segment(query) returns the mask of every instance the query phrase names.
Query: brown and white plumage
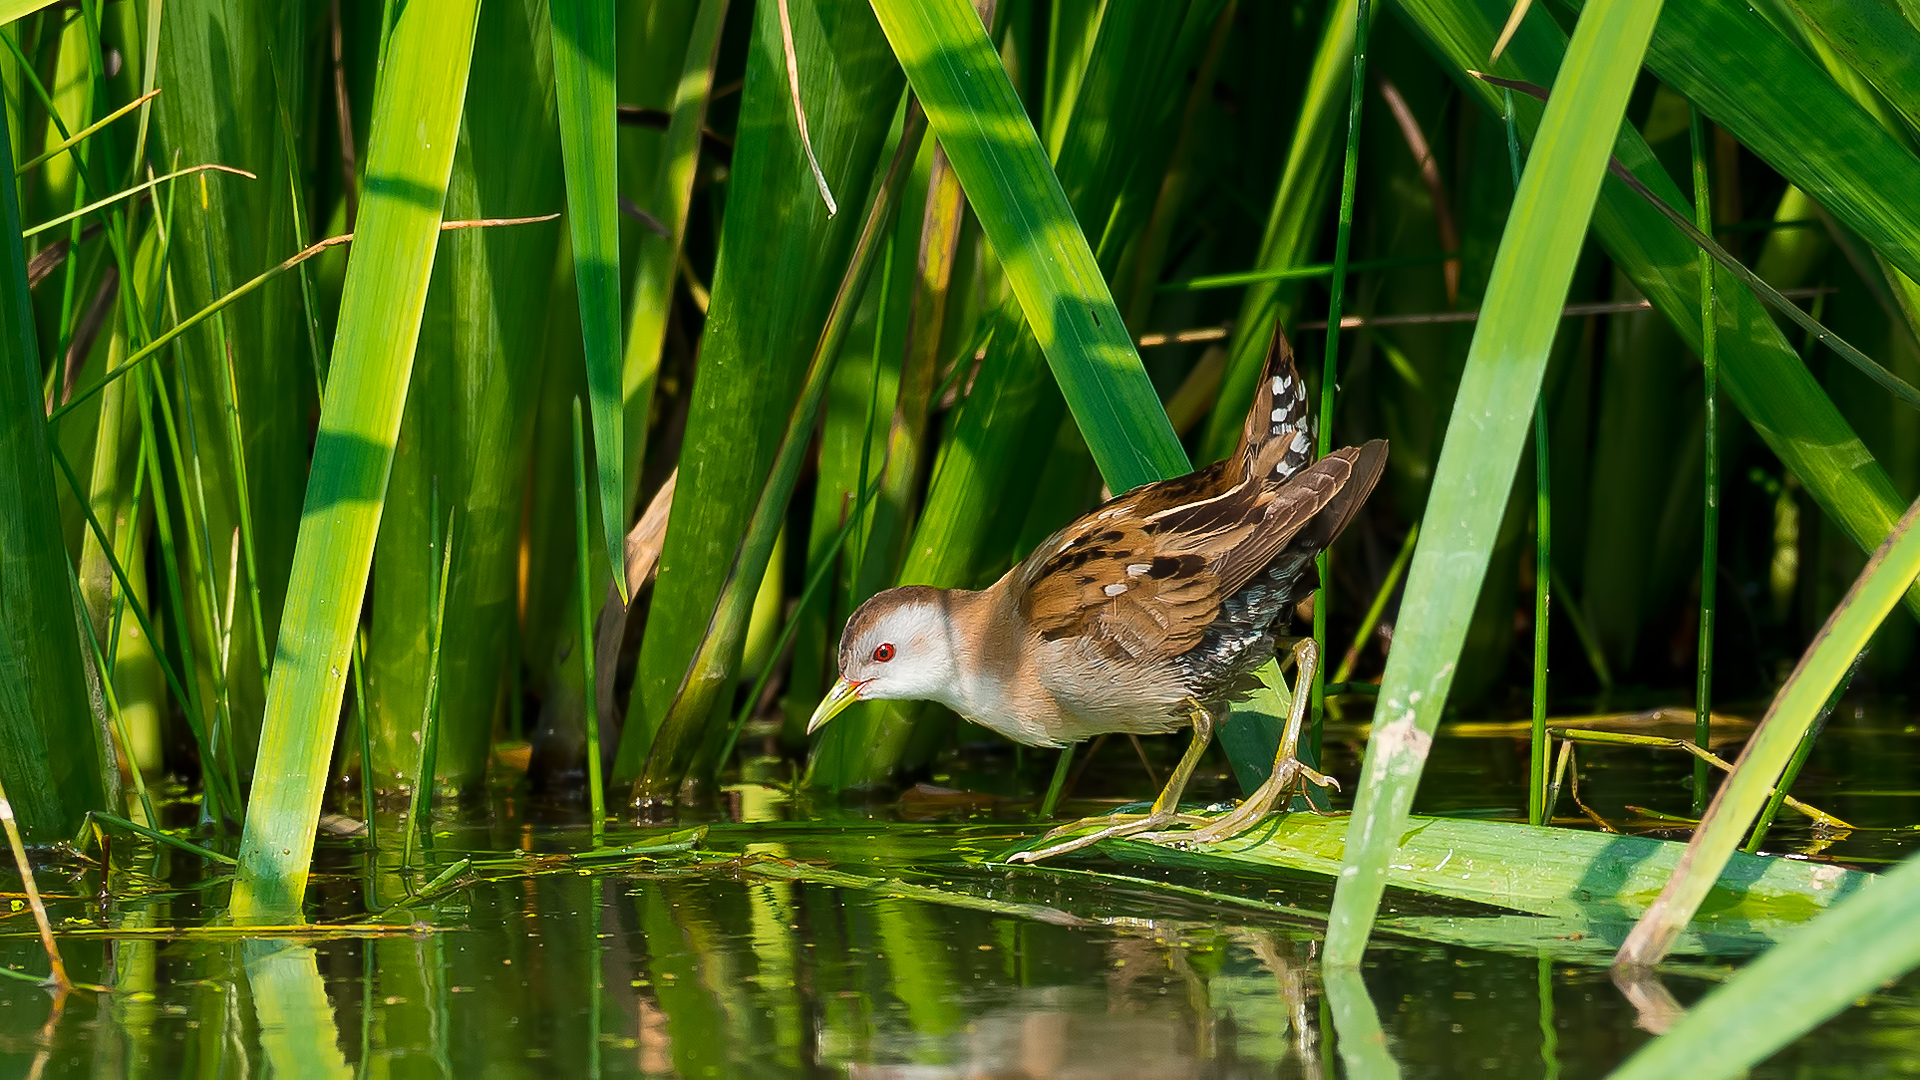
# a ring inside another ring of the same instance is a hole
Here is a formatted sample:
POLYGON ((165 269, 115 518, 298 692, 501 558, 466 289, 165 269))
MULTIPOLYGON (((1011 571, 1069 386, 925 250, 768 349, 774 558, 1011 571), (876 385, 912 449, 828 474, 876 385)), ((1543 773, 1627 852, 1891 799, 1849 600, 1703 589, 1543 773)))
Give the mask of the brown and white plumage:
POLYGON ((840 648, 841 684, 816 715, 815 727, 855 698, 918 698, 941 702, 968 718, 1027 745, 1064 745, 1106 732, 1165 733, 1190 722, 1192 701, 1211 707, 1250 687, 1249 673, 1273 655, 1275 634, 1284 631, 1295 601, 1313 586, 1312 557, 1337 537, 1379 479, 1387 449, 1379 440, 1313 461, 1314 437, 1307 396, 1277 327, 1267 366, 1234 456, 1198 471, 1124 492, 1054 534, 992 586, 978 592, 909 586, 877 594, 849 619, 840 648))

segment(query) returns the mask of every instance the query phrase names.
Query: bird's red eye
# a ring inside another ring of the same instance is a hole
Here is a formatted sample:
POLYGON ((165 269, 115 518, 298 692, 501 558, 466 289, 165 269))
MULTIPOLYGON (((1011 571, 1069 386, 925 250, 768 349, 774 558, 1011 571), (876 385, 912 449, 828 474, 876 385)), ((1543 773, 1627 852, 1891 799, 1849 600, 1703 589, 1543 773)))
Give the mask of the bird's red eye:
POLYGON ((890 643, 883 643, 873 650, 872 657, 874 661, 884 663, 889 661, 895 656, 895 646, 890 643))

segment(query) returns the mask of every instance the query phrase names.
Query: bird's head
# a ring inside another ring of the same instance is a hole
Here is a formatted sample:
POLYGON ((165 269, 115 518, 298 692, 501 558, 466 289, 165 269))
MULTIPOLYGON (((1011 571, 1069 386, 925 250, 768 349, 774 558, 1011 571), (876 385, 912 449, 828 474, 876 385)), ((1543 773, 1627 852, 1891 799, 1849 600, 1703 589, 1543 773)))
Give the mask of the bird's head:
POLYGON ((952 693, 956 675, 954 630, 949 592, 924 586, 903 586, 878 593, 861 606, 848 621, 839 646, 839 678, 813 714, 807 729, 811 734, 856 701, 900 699, 946 700, 952 693))

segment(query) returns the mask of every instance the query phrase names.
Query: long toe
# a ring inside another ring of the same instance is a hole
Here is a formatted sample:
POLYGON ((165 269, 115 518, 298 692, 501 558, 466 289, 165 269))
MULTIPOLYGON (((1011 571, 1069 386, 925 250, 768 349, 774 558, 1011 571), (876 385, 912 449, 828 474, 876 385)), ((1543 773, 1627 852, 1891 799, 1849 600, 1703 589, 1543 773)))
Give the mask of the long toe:
POLYGON ((1338 791, 1342 790, 1340 782, 1334 777, 1320 773, 1300 763, 1295 762, 1300 780, 1327 789, 1338 791))
POLYGON ((1144 820, 1148 815, 1135 813, 1088 817, 1071 821, 1048 831, 1039 840, 1044 843, 1091 828, 1109 825, 1130 823, 1139 820, 1144 820))
POLYGON ((1190 846, 1213 843, 1232 838, 1256 824, 1270 813, 1272 800, 1257 793, 1235 809, 1206 820, 1203 826, 1190 831, 1158 832, 1142 835, 1139 839, 1157 843, 1167 843, 1190 846))
POLYGON ((1050 832, 1041 838, 1042 843, 1066 832, 1094 825, 1104 826, 1095 831, 1033 850, 1017 852, 1007 857, 1008 863, 1030 863, 1084 849, 1107 839, 1131 836, 1175 824, 1203 825, 1208 819, 1195 815, 1170 812, 1158 812, 1146 814, 1129 814, 1083 819, 1050 832))

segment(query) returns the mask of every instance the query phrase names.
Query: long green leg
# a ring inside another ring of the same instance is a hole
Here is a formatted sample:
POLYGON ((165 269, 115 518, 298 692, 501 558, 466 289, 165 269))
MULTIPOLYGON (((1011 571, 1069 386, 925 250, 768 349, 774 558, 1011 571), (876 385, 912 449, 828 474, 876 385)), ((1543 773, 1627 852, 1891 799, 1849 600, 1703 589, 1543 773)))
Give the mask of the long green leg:
MULTIPOLYGON (((1141 837, 1150 841, 1188 844, 1211 843, 1238 835, 1264 819, 1276 806, 1309 783, 1322 787, 1339 788, 1337 781, 1310 768, 1298 760, 1297 752, 1302 730, 1310 708, 1309 695, 1297 689, 1272 771, 1268 779, 1235 809, 1208 821, 1203 827, 1190 831, 1151 834, 1141 837)), ((1296 689, 1310 686, 1319 665, 1319 652, 1313 638, 1301 638, 1294 643, 1293 651, 1296 663, 1296 689)))
POLYGON ((1088 847, 1104 839, 1135 834, 1176 824, 1202 824, 1206 819, 1178 813, 1180 799, 1212 738, 1215 717, 1202 704, 1189 699, 1194 734, 1192 741, 1170 778, 1146 814, 1110 815, 1080 819, 1050 831, 1041 838, 1043 842, 1094 826, 1102 826, 1095 831, 1034 850, 1019 852, 1009 856, 1008 862, 1029 863, 1088 847))

